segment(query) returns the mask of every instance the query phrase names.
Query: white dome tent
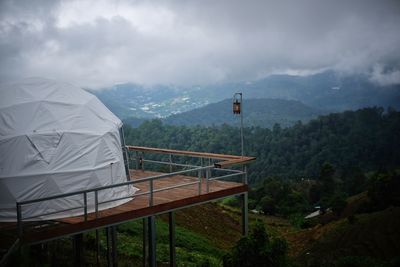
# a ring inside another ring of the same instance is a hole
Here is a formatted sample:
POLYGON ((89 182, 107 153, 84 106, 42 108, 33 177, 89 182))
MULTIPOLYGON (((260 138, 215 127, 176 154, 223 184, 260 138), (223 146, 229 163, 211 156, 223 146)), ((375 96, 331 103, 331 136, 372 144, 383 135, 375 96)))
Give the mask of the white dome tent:
MULTIPOLYGON (((30 78, 17 82, 0 84, 0 221, 17 221, 16 202, 35 199, 120 183, 127 181, 121 145, 120 129, 122 125, 121 121, 111 112, 93 95, 72 85, 41 78, 30 78)), ((70 197, 31 204, 24 207, 22 211, 23 218, 31 218, 38 216, 32 220, 60 218, 84 214, 82 208, 72 209, 83 206, 83 195, 75 195, 70 197), (45 216, 39 216, 47 213, 70 209, 72 210, 45 216)), ((131 186, 124 186, 98 191, 98 198, 100 203, 119 198, 131 197, 138 189, 131 186)), ((126 198, 122 200, 108 202, 99 206, 99 210, 117 206, 132 199, 126 198)), ((94 193, 88 193, 87 201, 89 213, 94 211, 94 193)))

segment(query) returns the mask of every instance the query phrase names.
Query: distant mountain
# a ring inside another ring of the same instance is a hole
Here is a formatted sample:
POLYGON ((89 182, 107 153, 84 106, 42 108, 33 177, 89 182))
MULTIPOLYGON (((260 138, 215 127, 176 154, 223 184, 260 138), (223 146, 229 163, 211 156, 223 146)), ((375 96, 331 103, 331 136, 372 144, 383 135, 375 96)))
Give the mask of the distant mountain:
MULTIPOLYGON (((245 126, 258 126, 271 128, 276 122, 285 127, 293 125, 299 121, 306 122, 324 113, 322 111, 309 107, 298 101, 277 99, 248 99, 243 102, 243 108, 244 122, 245 126)), ((224 123, 237 126, 240 125, 240 116, 233 115, 232 110, 232 99, 227 99, 220 102, 207 105, 206 106, 178 114, 172 115, 162 120, 164 123, 172 125, 199 125, 206 126, 223 124, 224 123)), ((128 119, 124 122, 136 127, 140 121, 128 119)))
POLYGON ((400 110, 400 85, 384 86, 379 86, 371 82, 367 76, 361 75, 344 76, 331 71, 308 76, 272 75, 260 80, 249 82, 223 83, 204 86, 179 87, 173 86, 158 86, 146 87, 134 84, 124 84, 116 85, 111 88, 100 90, 88 90, 100 98, 107 107, 122 119, 130 117, 145 118, 162 118, 204 106, 210 103, 215 103, 231 97, 236 92, 243 92, 244 99, 267 98, 295 100, 317 109, 329 111, 336 111, 353 110, 365 107, 378 106, 386 107, 391 106, 400 110))
POLYGON ((386 107, 391 106, 399 109, 400 105, 400 85, 386 86, 385 87, 374 84, 366 76, 362 75, 343 76, 331 71, 328 71, 323 73, 307 76, 274 75, 247 85, 242 90, 247 97, 266 98, 276 98, 298 100, 312 107, 333 111, 353 110, 365 107, 378 106, 386 107))
POLYGON ((172 86, 160 86, 147 87, 135 84, 120 84, 112 87, 100 90, 87 90, 97 96, 109 109, 121 119, 125 119, 130 117, 141 118, 159 118, 169 116, 169 115, 193 109, 209 103, 207 101, 191 98, 186 88, 180 88, 172 86))

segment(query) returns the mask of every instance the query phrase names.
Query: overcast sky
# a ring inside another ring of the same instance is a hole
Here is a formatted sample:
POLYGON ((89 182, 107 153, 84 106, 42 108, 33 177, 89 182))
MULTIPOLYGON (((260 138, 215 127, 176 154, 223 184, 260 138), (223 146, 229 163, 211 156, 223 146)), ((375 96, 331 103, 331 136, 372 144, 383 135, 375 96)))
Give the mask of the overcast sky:
POLYGON ((373 81, 384 85, 400 83, 400 0, 365 0, 353 1, 349 0, 237 1, 230 0, 176 1, 103 1, 99 0, 77 1, 14 1, 0 0, 0 81, 31 76, 39 76, 63 80, 85 87, 97 88, 109 86, 116 83, 131 82, 151 85, 156 83, 184 85, 205 84, 228 81, 254 80, 275 73, 306 74, 331 69, 344 73, 368 73, 373 81))

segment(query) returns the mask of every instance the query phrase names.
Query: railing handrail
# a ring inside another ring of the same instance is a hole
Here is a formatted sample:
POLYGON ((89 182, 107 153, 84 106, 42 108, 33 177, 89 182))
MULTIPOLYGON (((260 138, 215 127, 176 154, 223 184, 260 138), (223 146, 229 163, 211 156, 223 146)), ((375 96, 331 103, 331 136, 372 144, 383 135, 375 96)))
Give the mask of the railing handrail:
POLYGON ((237 159, 241 159, 245 161, 251 160, 255 160, 255 157, 232 155, 214 153, 202 152, 189 151, 181 150, 167 149, 159 148, 155 148, 136 146, 127 145, 128 150, 140 151, 147 152, 155 153, 168 154, 197 157, 217 159, 226 160, 237 159))
MULTIPOLYGON (((84 208, 84 213, 83 215, 86 222, 88 215, 88 193, 94 193, 95 197, 95 218, 98 218, 99 204, 107 203, 98 201, 98 192, 104 190, 120 187, 133 185, 138 183, 149 182, 149 189, 145 192, 139 194, 142 195, 149 195, 149 205, 153 206, 153 194, 163 190, 185 186, 189 183, 174 185, 174 186, 155 190, 153 186, 155 180, 161 179, 173 176, 196 172, 198 173, 198 181, 189 184, 199 183, 199 194, 202 194, 201 185, 201 173, 205 172, 206 188, 206 192, 209 193, 209 185, 208 181, 236 176, 243 175, 243 183, 247 184, 247 175, 246 166, 242 171, 225 168, 221 168, 233 165, 243 165, 255 159, 252 157, 245 157, 239 156, 199 152, 164 149, 133 146, 124 146, 129 150, 143 153, 146 152, 153 153, 170 154, 170 162, 158 161, 150 161, 154 163, 170 164, 170 173, 166 173, 109 185, 92 188, 54 195, 41 198, 20 201, 16 201, 18 229, 18 233, 22 235, 22 221, 30 219, 37 218, 48 214, 41 214, 25 218, 22 215, 22 206, 47 201, 74 196, 83 195, 83 199, 84 203, 82 207, 75 207, 74 209, 84 208), (201 158, 200 166, 181 164, 173 164, 171 155, 188 156, 201 158), (229 172, 230 174, 219 176, 212 178, 210 176, 212 170, 223 171, 229 172), (189 168, 189 169, 172 172, 172 165, 189 168), (209 160, 208 166, 202 166, 204 158, 209 160), (222 161, 212 164, 210 159, 217 159, 222 161)), ((148 161, 143 158, 143 154, 140 158, 137 153, 136 161, 144 162, 148 161)), ((60 213, 68 210, 57 211, 53 213, 60 213)), ((128 198, 134 197, 134 195, 123 197, 128 198)), ((118 201, 114 199, 107 201, 107 202, 118 201)), ((143 164, 141 169, 144 169, 143 164)))
POLYGON ((52 200, 52 199, 70 197, 70 196, 93 192, 96 191, 100 191, 117 187, 120 187, 148 181, 160 179, 181 174, 189 173, 191 172, 209 169, 214 168, 214 166, 204 166, 206 167, 201 167, 169 173, 141 178, 121 183, 118 183, 110 185, 93 188, 82 190, 66 193, 35 199, 20 201, 15 202, 20 205, 32 204, 33 203, 52 200))

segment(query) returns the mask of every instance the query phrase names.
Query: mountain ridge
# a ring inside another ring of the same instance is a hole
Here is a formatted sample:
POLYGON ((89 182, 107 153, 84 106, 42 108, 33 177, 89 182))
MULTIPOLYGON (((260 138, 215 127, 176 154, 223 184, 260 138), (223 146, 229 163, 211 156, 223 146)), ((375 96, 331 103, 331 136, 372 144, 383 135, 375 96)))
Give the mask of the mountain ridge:
POLYGON ((171 115, 188 111, 211 103, 215 103, 231 97, 236 92, 242 92, 245 99, 258 98, 274 98, 299 101, 311 107, 332 112, 337 112, 375 106, 392 107, 400 110, 400 85, 380 86, 370 81, 366 75, 345 75, 330 71, 320 73, 307 76, 279 75, 272 75, 252 82, 230 82, 200 86, 193 86, 181 87, 165 85, 158 85, 150 87, 136 84, 121 84, 101 90, 87 90, 96 95, 112 112, 122 119, 130 117, 147 118, 164 118, 171 115))

